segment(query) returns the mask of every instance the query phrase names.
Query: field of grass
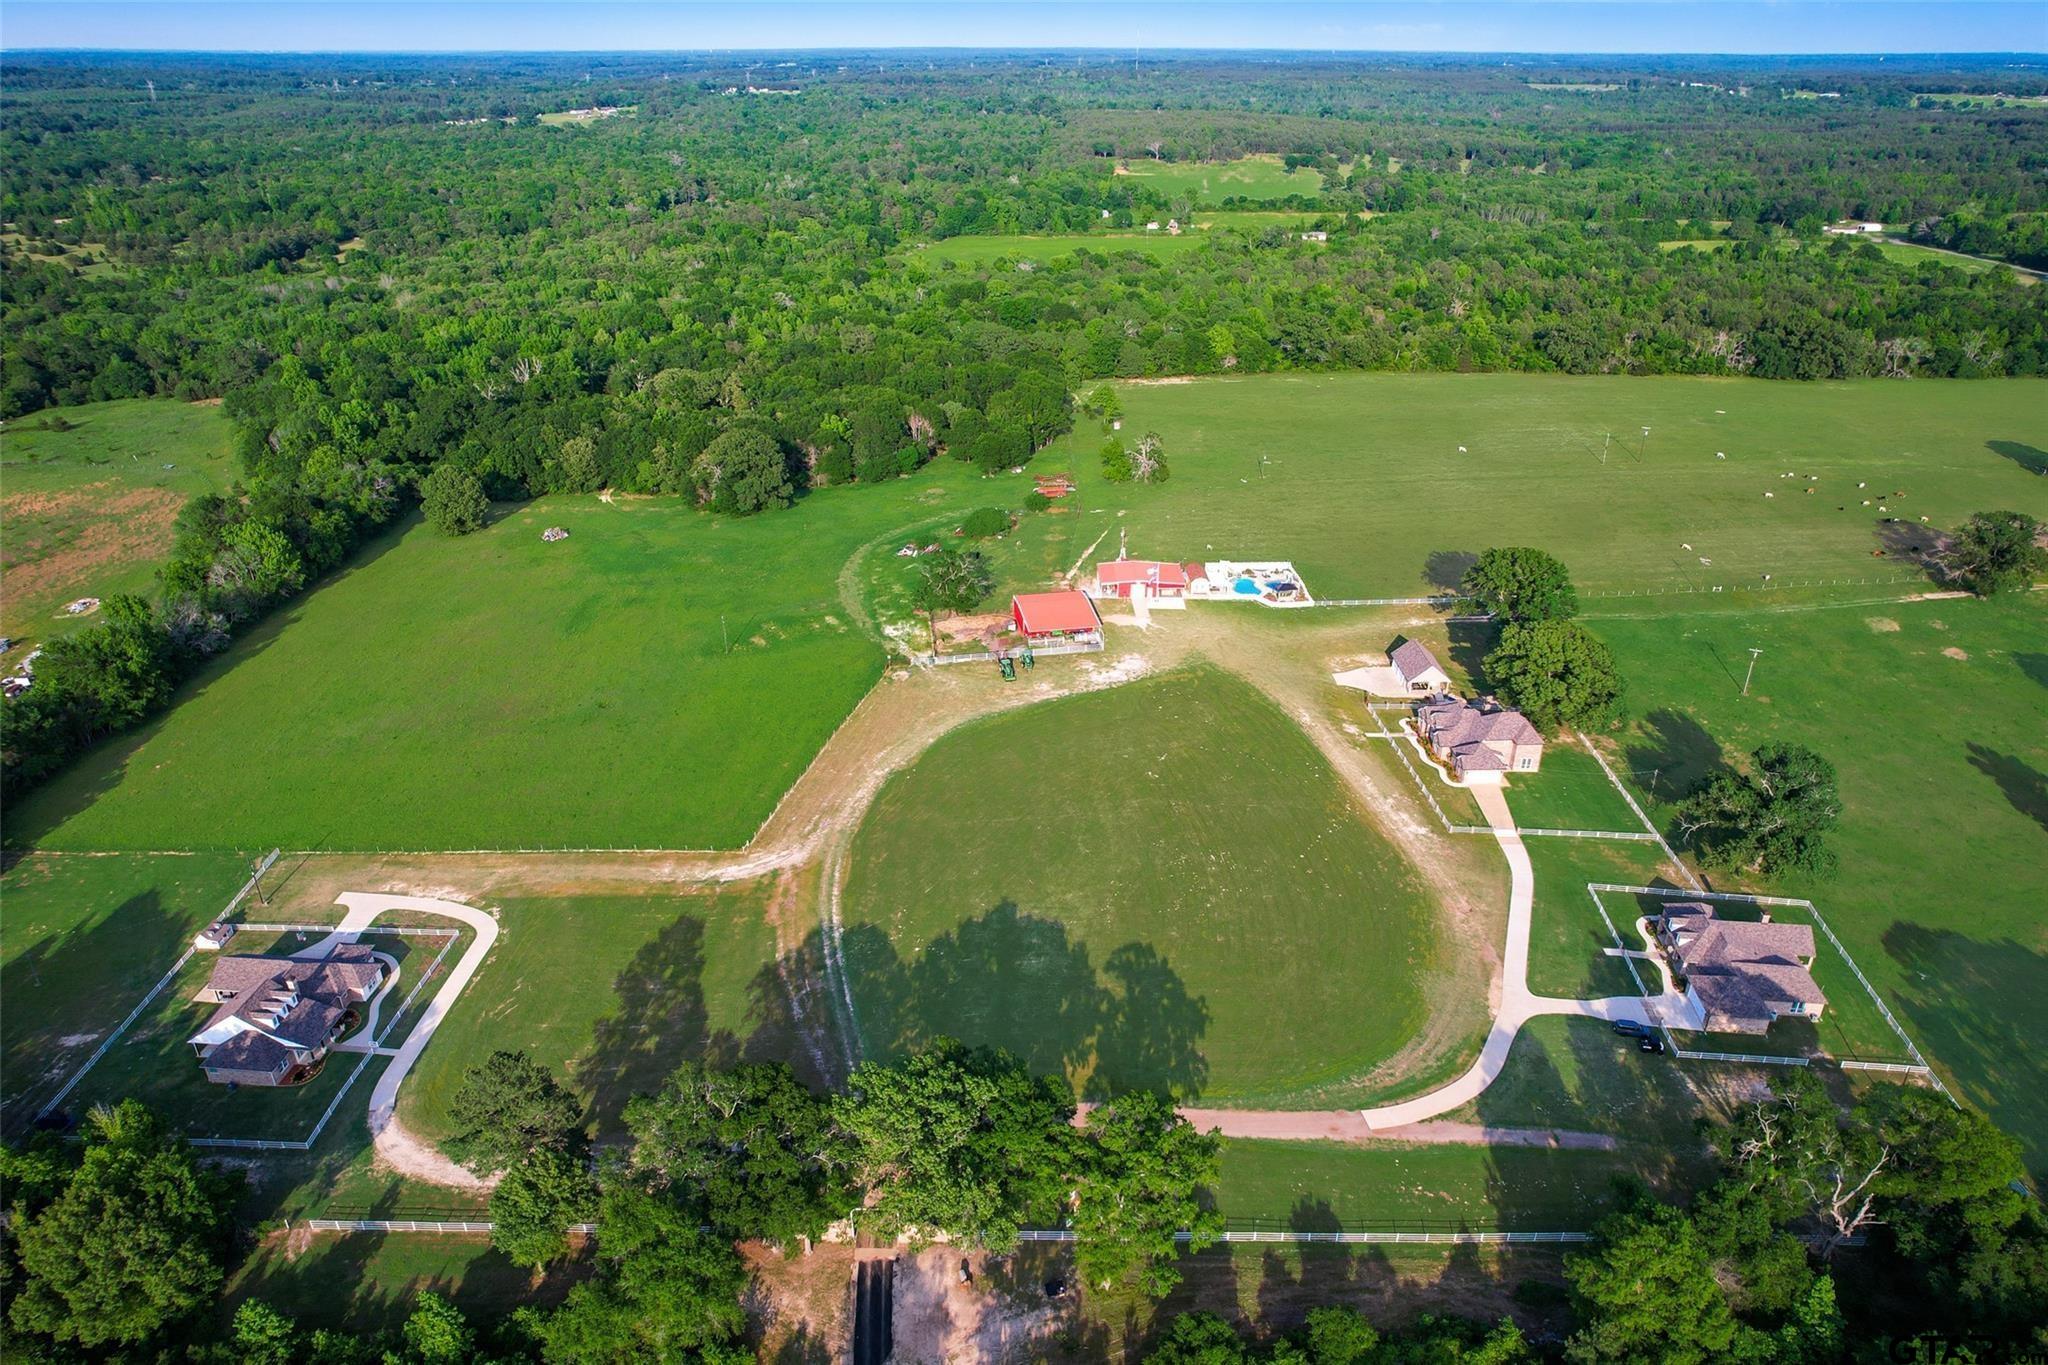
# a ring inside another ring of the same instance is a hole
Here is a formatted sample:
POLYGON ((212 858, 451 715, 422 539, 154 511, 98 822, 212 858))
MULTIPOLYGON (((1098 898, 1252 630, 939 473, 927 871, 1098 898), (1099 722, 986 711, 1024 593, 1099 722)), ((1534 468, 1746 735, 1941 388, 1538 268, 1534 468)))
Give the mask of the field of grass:
POLYGON ((1570 737, 1557 736, 1545 746, 1540 770, 1533 774, 1511 775, 1507 789, 1508 802, 1517 824, 1524 827, 1641 832, 1642 826, 1593 756, 1570 737))
POLYGON ((1315 196, 1322 191, 1322 174, 1308 167, 1289 172, 1278 155, 1257 155, 1231 161, 1183 163, 1133 159, 1119 169, 1119 174, 1126 174, 1169 196, 1187 194, 1199 204, 1213 205, 1231 197, 1255 200, 1273 200, 1295 195, 1315 196))
POLYGON ((80 857, 35 854, 12 865, 0 879, 0 1079, 0 1109, 10 1133, 24 1125, 172 965, 196 931, 218 915, 250 873, 246 861, 228 855, 80 857))
POLYGON ((152 590, 157 568, 172 545, 172 520, 195 494, 224 491, 235 476, 228 425, 217 406, 162 399, 130 399, 93 404, 14 419, 0 429, 0 621, 0 634, 16 639, 18 651, 93 619, 62 616, 61 607, 75 598, 152 590), (51 430, 47 424, 60 416, 71 429, 51 430))
POLYGON ((1987 258, 1978 257, 1907 242, 1881 241, 1872 243, 1884 256, 1908 264, 1930 263, 1952 267, 1972 274, 2001 269, 2007 270, 2020 282, 2030 285, 2039 284, 2040 276, 2036 273, 1987 258))
POLYGON ((2030 472, 2048 448, 2048 385, 2038 380, 1794 385, 1745 380, 1349 374, 1121 385, 1126 430, 1161 434, 1173 474, 1164 485, 1113 487, 1099 479, 1097 426, 1085 423, 1041 459, 1072 466, 1084 508, 1118 510, 1134 556, 1291 558, 1318 597, 1398 596, 1441 585, 1488 545, 1533 544, 1558 553, 1590 593, 1725 589, 1716 606, 1758 590, 1814 581, 1906 575, 1905 565, 1873 558, 1886 514, 1951 527, 1973 511, 2006 506, 2048 518, 2048 485, 2030 472), (1448 514, 1483 505, 1480 518, 1448 514))
POLYGON ((1100 253, 1130 252, 1167 260, 1198 250, 1206 237, 1199 233, 1170 234, 1162 230, 1154 232, 1139 230, 1061 234, 1007 234, 967 235, 939 240, 915 248, 911 258, 982 266, 1007 257, 1046 264, 1084 250, 1100 253))
POLYGON ((1844 812, 1835 843, 1843 866, 1832 880, 1790 878, 1752 889, 1739 878, 1716 877, 1717 890, 1759 889, 1813 900, 1908 1031, 1961 1093, 2026 1143, 2034 1170, 2048 1170, 2048 929, 2038 911, 2048 898, 2048 735, 2041 723, 2048 701, 2048 601, 2035 594, 2017 598, 1883 603, 1800 612, 1764 612, 1669 618, 1615 616, 1591 622, 1616 651, 1638 717, 1619 747, 1629 770, 1664 769, 1657 794, 1667 802, 1716 762, 1774 738, 1809 744, 1838 767, 1844 812), (1751 646, 1763 649, 1750 697, 1740 696, 1741 666, 1751 646))
POLYGON ((765 886, 735 883, 698 894, 510 900, 500 905, 501 936, 456 1010, 435 1036, 401 1091, 402 1118, 411 1129, 432 1140, 451 1133, 447 1107, 468 1068, 497 1047, 519 1047, 553 1070, 587 1105, 589 1122, 601 1136, 617 1136, 624 1104, 633 1094, 654 1091, 679 1062, 689 1059, 791 1059, 793 1044, 781 981, 776 974, 773 932, 764 917, 765 886))
POLYGON ((280 1233, 264 1241, 233 1275, 225 1288, 221 1313, 225 1322, 245 1299, 261 1299, 307 1328, 324 1327, 367 1333, 399 1328, 420 1293, 434 1292, 448 1299, 474 1320, 491 1321, 525 1305, 553 1307, 588 1270, 588 1262, 576 1257, 555 1263, 538 1279, 493 1249, 483 1238, 413 1234, 318 1234, 303 1244, 280 1233))
POLYGON ((1941 104, 1981 108, 2048 108, 2048 95, 1985 94, 1966 92, 1915 92, 1914 99, 1941 104))
MULTIPOLYGON (((1538 994, 1570 998, 1594 998, 1638 993, 1625 961, 1605 955, 1613 940, 1586 886, 1593 882, 1633 885, 1660 885, 1660 853, 1653 844, 1532 837, 1526 841, 1536 879, 1530 946, 1529 985, 1538 994)), ((1641 946, 1629 941, 1628 907, 1617 900, 1608 909, 1629 947, 1641 946)), ((1654 970, 1645 967, 1644 982, 1655 987, 1654 970)))
POLYGON ((1668 252, 1683 249, 1691 249, 1710 252, 1723 249, 1731 244, 1732 238, 1694 238, 1660 241, 1658 245, 1660 250, 1668 252))
POLYGON ((1226 1140, 1216 1205, 1233 1227, 1306 1230, 1363 1229, 1587 1230, 1615 1203, 1614 1176, 1633 1167, 1623 1154, 1594 1150, 1394 1142, 1379 1144, 1226 1140))
MULTIPOLYGON (((77 849, 266 847, 373 849, 579 846, 729 847, 744 844, 835 727, 879 676, 884 655, 842 596, 838 574, 857 547, 903 523, 989 500, 986 482, 949 460, 941 470, 885 487, 820 493, 793 510, 742 520, 720 519, 670 500, 549 499, 511 511, 477 536, 445 539, 414 520, 367 548, 349 568, 265 622, 186 687, 174 711, 103 746, 9 812, 8 842, 77 849), (557 523, 572 531, 567 542, 543 544, 539 531, 557 523)), ((1006 480, 1004 497, 1021 499, 1023 480, 1006 480)))
POLYGON ((956 730, 886 786, 855 841, 845 899, 845 958, 867 1053, 884 1056, 939 1034, 1006 1046, 1042 1072, 1062 1071, 1097 1089, 1159 1084, 1218 1103, 1325 1103, 1405 1045, 1423 1021, 1421 987, 1441 948, 1417 877, 1366 823, 1320 755, 1284 714, 1233 676, 1199 666, 1110 691, 1015 710, 956 730))

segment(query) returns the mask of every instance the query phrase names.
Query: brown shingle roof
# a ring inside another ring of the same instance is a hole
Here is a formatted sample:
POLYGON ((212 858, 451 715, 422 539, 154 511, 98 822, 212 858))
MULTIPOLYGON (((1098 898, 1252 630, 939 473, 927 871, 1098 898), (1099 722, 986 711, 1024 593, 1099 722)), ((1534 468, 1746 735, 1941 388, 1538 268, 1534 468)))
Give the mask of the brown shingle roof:
POLYGON ((1541 735, 1521 712, 1486 701, 1468 701, 1453 697, 1442 697, 1423 703, 1418 713, 1426 734, 1439 748, 1454 751, 1463 744, 1487 741, 1505 741, 1511 743, 1541 743, 1541 735))
POLYGON ((1426 646, 1412 639, 1405 639, 1390 652, 1390 662, 1405 679, 1414 679, 1431 670, 1442 671, 1440 666, 1426 646))

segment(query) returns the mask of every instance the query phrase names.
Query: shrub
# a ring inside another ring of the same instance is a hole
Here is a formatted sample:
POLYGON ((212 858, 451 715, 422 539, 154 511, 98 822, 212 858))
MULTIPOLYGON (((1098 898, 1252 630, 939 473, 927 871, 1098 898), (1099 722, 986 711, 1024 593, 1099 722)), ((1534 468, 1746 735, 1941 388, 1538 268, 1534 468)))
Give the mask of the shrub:
POLYGON ((962 523, 961 530, 968 538, 979 539, 1002 534, 1010 528, 1010 518, 1008 513, 999 508, 982 508, 969 513, 962 523))

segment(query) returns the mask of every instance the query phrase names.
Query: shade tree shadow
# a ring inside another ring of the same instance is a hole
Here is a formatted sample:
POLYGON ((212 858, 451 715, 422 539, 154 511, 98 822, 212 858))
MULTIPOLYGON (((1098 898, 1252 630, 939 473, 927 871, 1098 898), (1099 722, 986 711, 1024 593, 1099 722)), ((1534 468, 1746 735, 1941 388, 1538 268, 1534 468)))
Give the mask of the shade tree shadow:
POLYGON ((2016 664, 2025 676, 2038 685, 2048 689, 2048 653, 2018 652, 2012 656, 2016 664))
POLYGON ((1497 641, 1500 628, 1498 624, 1490 621, 1453 621, 1447 623, 1449 651, 1452 663, 1464 671, 1474 689, 1481 692, 1490 692, 1492 688, 1484 670, 1484 660, 1497 641))
POLYGON ((1454 592, 1461 588, 1465 575, 1476 563, 1479 556, 1474 551, 1439 550, 1431 551, 1424 562, 1423 579, 1431 587, 1447 592, 1454 592))
POLYGON ((2015 755, 2001 753, 1981 744, 1971 742, 1966 745, 1970 765, 1994 781, 2010 805, 2048 832, 2048 777, 2015 755))
POLYGON ((118 1022, 130 1002, 104 998, 102 991, 83 984, 105 982, 110 966, 131 960, 167 966, 179 953, 189 922, 165 907, 160 893, 153 889, 129 897, 111 912, 61 934, 38 940, 0 967, 0 995, 10 1022, 0 1054, 0 1074, 7 1076, 5 1106, 0 1108, 0 1122, 9 1136, 25 1130, 70 1075, 90 1057, 93 1048, 118 1022))
POLYGON ((700 1059, 727 1065, 740 1057, 739 1041, 729 1032, 710 1030, 702 980, 705 965, 703 920, 695 914, 682 914, 641 947, 612 983, 617 1008, 596 1022, 591 1049, 572 1065, 572 1087, 587 1098, 587 1118, 600 1136, 620 1130, 624 1106, 635 1095, 655 1092, 680 1061, 700 1059))
POLYGON ((1211 1019, 1204 999, 1190 995, 1184 982, 1152 945, 1130 943, 1113 950, 1103 965, 1107 986, 1098 1009, 1100 1024, 1094 1047, 1095 1067, 1086 1088, 1090 1099, 1100 1099, 1134 1089, 1154 1090, 1182 1100, 1199 1096, 1207 1082, 1210 1068, 1199 1046, 1211 1019))
POLYGON ((2037 475, 2048 475, 2048 452, 2027 443, 2007 440, 1990 440, 1985 444, 1990 451, 2013 462, 2030 473, 2037 475))
POLYGON ((1636 731, 1624 745, 1624 758, 1631 773, 1654 798, 1677 800, 1703 780, 1725 766, 1719 741, 1688 711, 1662 707, 1645 715, 1636 731))
POLYGON ((1949 546, 1948 538, 1931 526, 1894 518, 1878 521, 1874 527, 1874 534, 1879 548, 1887 559, 1907 563, 1922 572, 1933 582, 1947 582, 1948 575, 1943 558, 1949 546))
POLYGON ((2048 980, 2048 955, 2008 938, 1993 941, 1897 920, 1882 935, 1882 946, 1899 968, 1899 984, 1887 993, 1909 1032, 1968 1100, 1984 1108, 1997 1125, 2021 1141, 2028 1166, 2037 1180, 2048 1177, 2048 1060, 2038 1043, 2048 1025, 2042 982, 2048 980))
POLYGON ((944 1036, 1006 1049, 1039 1074, 1088 1074, 1084 1092, 1097 1101, 1134 1088, 1154 1089, 1186 1100, 1199 1094, 1210 1072, 1200 1044, 1211 1021, 1208 1008, 1153 946, 1134 942, 1115 948, 1098 968, 1062 922, 1022 911, 1006 897, 981 915, 963 921, 905 961, 885 931, 874 925, 853 926, 841 934, 840 952, 858 1019, 860 1053, 875 1058, 898 1058, 944 1036))

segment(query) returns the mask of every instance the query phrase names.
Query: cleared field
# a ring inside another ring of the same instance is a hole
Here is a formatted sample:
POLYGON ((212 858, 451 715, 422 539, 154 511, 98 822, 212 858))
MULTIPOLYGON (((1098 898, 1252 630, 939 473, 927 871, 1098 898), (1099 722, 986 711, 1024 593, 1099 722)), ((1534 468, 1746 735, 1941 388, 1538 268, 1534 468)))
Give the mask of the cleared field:
POLYGON ((1042 1072, 1064 1071, 1092 1092, 1158 1085, 1215 1102, 1327 1103, 1400 1050, 1422 1024, 1421 982, 1440 952, 1423 890, 1398 853, 1367 826, 1333 773, 1285 714, 1229 674, 1195 667, 1115 690, 1037 705, 955 730, 885 788, 855 840, 844 902, 845 958, 866 1052, 883 1057, 940 1034, 1005 1046, 1042 1072))
POLYGON ((1912 243, 1891 241, 1873 243, 1880 252, 1891 259, 1911 264, 1931 263, 1952 267, 1972 274, 2001 269, 2009 271, 2014 278, 2027 285, 2039 284, 2041 277, 2038 273, 1997 261, 1912 243))
POLYGON ((544 1309, 556 1305, 588 1271, 588 1263, 577 1257, 555 1262, 538 1278, 490 1247, 482 1237, 362 1234, 298 1236, 280 1233, 265 1239, 234 1274, 224 1290, 221 1318, 226 1322, 245 1299, 259 1299, 308 1327, 327 1327, 367 1333, 397 1329, 422 1292, 439 1293, 475 1319, 489 1320, 530 1304, 544 1309))
POLYGON ((232 855, 79 857, 33 854, 10 867, 0 879, 0 1072, 0 1113, 10 1134, 24 1126, 175 961, 194 933, 222 910, 249 873, 248 864, 232 855))
POLYGON ((1201 204, 1212 205, 1232 197, 1255 200, 1272 200, 1294 195, 1315 196, 1322 191, 1322 175, 1309 167, 1288 171, 1279 155, 1258 155, 1225 162, 1165 162, 1134 159, 1119 167, 1117 174, 1142 180, 1147 186, 1170 196, 1186 194, 1201 204))
POLYGON ((887 487, 821 493, 794 510, 742 520, 719 519, 671 501, 546 500, 516 509, 476 536, 444 539, 413 520, 365 550, 349 568, 264 623, 185 688, 178 706, 158 721, 103 746, 9 812, 8 841, 74 849, 271 847, 369 849, 577 846, 729 847, 744 844, 825 739, 879 676, 884 656, 841 595, 838 573, 857 547, 898 524, 987 498, 970 472, 949 461, 945 470, 887 487), (556 523, 572 531, 569 541, 546 545, 538 533, 556 523))
MULTIPOLYGON (((1088 423, 1042 458, 1072 467, 1083 507, 1122 512, 1132 554, 1176 558, 1291 558, 1318 597, 1405 595, 1440 586, 1488 545, 1531 544, 1557 552, 1589 593, 1725 589, 1713 605, 1732 604, 1731 594, 1817 581, 1910 576, 1904 563, 1875 558, 1887 516, 1951 527, 1973 511, 2006 506, 2048 518, 2048 485, 2030 472, 2048 446, 2048 385, 2038 380, 1794 385, 1744 380, 1349 374, 1121 384, 1125 430, 1161 434, 1173 474, 1162 486, 1108 486, 1094 456, 1101 432, 1088 423), (1447 515, 1483 505, 1483 518, 1447 515)), ((1674 610, 1698 609, 1698 596, 1664 603, 1674 610)))
POLYGON ((793 1040, 770 927, 763 916, 767 888, 744 883, 689 896, 583 897, 506 901, 500 907, 501 937, 400 1092, 402 1116, 409 1128, 432 1140, 452 1132, 446 1110, 467 1069, 497 1047, 520 1047, 552 1070, 588 1104, 588 1121, 600 1136, 617 1136, 624 1104, 633 1094, 653 1091, 684 1059, 791 1059, 793 1040))
MULTIPOLYGON (((1604 953, 1614 943, 1586 885, 1595 882, 1630 885, 1661 885, 1666 879, 1660 868, 1661 853, 1651 844, 1532 837, 1527 843, 1536 881, 1530 945, 1529 986, 1535 993, 1576 999, 1637 994, 1637 986, 1624 961, 1604 953)), ((1625 906, 1618 900, 1608 908, 1625 943, 1632 947, 1625 906)), ((1654 969, 1643 967, 1645 983, 1655 985, 1654 969)))
POLYGON ((1570 736, 1556 736, 1546 746, 1538 773, 1511 776, 1506 793, 1517 825, 1538 828, 1641 832, 1641 825, 1594 758, 1570 736))
POLYGON ((93 404, 14 419, 0 431, 0 576, 0 634, 16 639, 18 651, 91 621, 92 617, 65 617, 60 608, 76 598, 152 590, 157 567, 172 545, 172 521, 194 494, 224 491, 235 476, 228 425, 217 406, 160 399, 133 399, 93 404), (67 430, 49 429, 60 418, 67 430))
POLYGON ((1614 1176, 1636 1169, 1628 1154, 1595 1150, 1391 1142, 1368 1144, 1227 1140, 1216 1204, 1233 1227, 1306 1230, 1363 1229, 1570 1231, 1590 1229, 1615 1202, 1614 1176))
POLYGON ((1045 263, 1067 257, 1084 250, 1100 253, 1138 253, 1157 259, 1171 259, 1198 249, 1206 238, 1198 233, 1169 234, 1163 230, 1154 232, 1130 231, 1057 234, 968 235, 944 239, 915 248, 911 259, 982 265, 1009 258, 1045 263))
MULTIPOLYGON (((1802 612, 1597 620, 1592 624, 1617 652, 1638 718, 1619 747, 1630 770, 1664 769, 1658 796, 1681 794, 1710 764, 1774 738, 1808 743, 1838 767, 1845 813, 1834 841, 1843 861, 1839 876, 1820 882, 1791 878, 1757 889, 1813 900, 1908 1031, 1965 1096, 2025 1142, 2035 1171, 2048 1170, 2048 930, 2038 911, 2048 900, 2048 730, 2041 722, 2048 709, 2048 601, 2036 594, 2021 598, 1887 603, 1802 612), (1764 649, 1750 697, 1740 696, 1741 668, 1750 646, 1764 649)), ((1738 878, 1715 878, 1717 890, 1750 890, 1738 878)))

